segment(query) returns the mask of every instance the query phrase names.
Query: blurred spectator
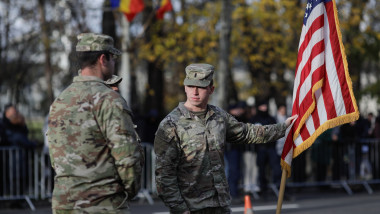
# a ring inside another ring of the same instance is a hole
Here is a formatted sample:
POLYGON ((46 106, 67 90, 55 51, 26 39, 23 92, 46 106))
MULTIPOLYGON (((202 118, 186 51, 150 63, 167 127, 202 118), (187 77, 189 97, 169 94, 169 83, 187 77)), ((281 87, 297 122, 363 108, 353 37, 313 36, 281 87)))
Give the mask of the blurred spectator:
POLYGON ((37 145, 28 139, 28 129, 25 123, 24 116, 20 113, 14 105, 9 104, 5 106, 1 123, 3 135, 1 141, 2 146, 16 146, 26 148, 33 148, 37 145))
POLYGON ((0 118, 0 146, 5 146, 5 142, 3 142, 5 138, 5 129, 3 123, 3 118, 0 118))
POLYGON ((369 146, 367 145, 362 145, 362 154, 360 166, 360 178, 364 180, 369 180, 373 178, 372 170, 372 166, 369 160, 369 146))
POLYGON ((291 173, 292 181, 295 182, 305 182, 307 177, 306 174, 306 157, 309 150, 306 150, 300 154, 295 158, 292 161, 292 168, 291 173))
MULTIPOLYGON (((356 147, 358 151, 356 151, 357 161, 356 167, 358 168, 359 167, 360 173, 360 178, 366 180, 372 179, 372 166, 369 160, 369 146, 370 145, 361 143, 360 145, 356 147), (360 163, 360 164, 358 167, 358 163, 360 163)), ((361 130, 360 137, 363 138, 370 138, 374 137, 375 120, 374 116, 372 112, 368 113, 367 118, 363 119, 360 124, 361 130)))
POLYGON ((359 167, 360 161, 355 168, 355 163, 350 168, 350 156, 355 156, 355 151, 354 147, 349 145, 354 145, 358 140, 360 136, 362 130, 358 122, 354 121, 349 123, 344 124, 339 127, 339 142, 334 144, 333 149, 333 163, 332 167, 333 175, 333 181, 341 180, 342 178, 349 179, 351 174, 353 176, 355 169, 359 167))
POLYGON ((368 113, 367 118, 363 119, 361 122, 362 126, 361 124, 362 130, 361 137, 366 138, 371 137, 373 136, 374 122, 374 116, 372 112, 368 113))
MULTIPOLYGON (((260 191, 265 198, 267 192, 268 184, 267 174, 268 167, 268 163, 271 170, 272 179, 272 183, 279 187, 281 178, 280 156, 277 154, 276 147, 276 142, 269 142, 265 144, 256 144, 257 152, 257 165, 259 169, 259 177, 260 191)), ((264 99, 260 100, 256 103, 257 110, 257 114, 253 117, 251 123, 261 125, 266 125, 275 124, 276 122, 275 118, 269 115, 268 110, 268 99, 264 99)))
POLYGON ((379 111, 379 115, 376 117, 374 126, 373 135, 374 138, 380 138, 380 113, 379 111))
POLYGON ((312 146, 311 151, 311 158, 314 163, 315 170, 313 170, 313 175, 315 175, 315 180, 319 182, 323 182, 326 181, 328 166, 330 165, 331 153, 331 146, 333 142, 333 133, 333 129, 328 129, 319 136, 315 141, 312 146))
POLYGON ((160 121, 161 121, 159 117, 159 113, 157 109, 151 109, 146 117, 142 118, 144 119, 144 121, 142 129, 142 135, 140 135, 142 142, 145 142, 153 144, 155 136, 155 132, 157 131, 160 121))
MULTIPOLYGON (((241 155, 245 145, 243 145, 228 143, 227 142, 226 147, 225 155, 227 162, 228 167, 227 170, 227 175, 228 182, 230 189, 230 193, 232 197, 232 203, 240 202, 239 197, 239 183, 241 176, 241 155)), ((240 101, 236 104, 229 106, 228 111, 233 116, 240 122, 247 123, 247 118, 245 118, 246 104, 244 101, 240 101)))
MULTIPOLYGON (((277 123, 283 123, 287 119, 286 110, 286 106, 282 104, 280 105, 279 105, 276 116, 276 119, 277 123)), ((282 139, 277 140, 276 145, 276 150, 278 155, 281 156, 282 154, 283 147, 285 142, 285 137, 281 138, 282 139)))
POLYGON ((362 133, 358 132, 358 126, 357 121, 352 121, 354 122, 347 123, 340 126, 340 137, 344 142, 348 142, 357 140, 360 136, 360 134, 362 133))
MULTIPOLYGON (((4 109, 3 116, 0 127, 2 133, 1 142, 1 146, 9 146, 23 148, 28 149, 36 147, 36 143, 33 142, 28 139, 28 130, 26 125, 24 116, 20 113, 14 105, 8 103, 4 109)), ((11 189, 18 189, 20 194, 24 194, 30 184, 28 183, 26 178, 27 174, 26 172, 28 164, 28 153, 26 153, 22 150, 17 150, 12 152, 12 156, 4 156, 4 161, 2 166, 6 166, 4 170, 7 181, 10 182, 8 186, 4 187, 7 189, 1 191, 7 191, 11 189), (8 167, 12 163, 12 168, 8 167)))
MULTIPOLYGON (((244 145, 243 160, 243 174, 244 192, 246 193, 250 193, 259 192, 260 188, 258 184, 258 173, 257 160, 257 156, 255 148, 255 144, 251 144, 249 145, 244 145)), ((256 106, 254 105, 247 107, 246 113, 246 117, 248 120, 248 122, 251 122, 253 117, 257 114, 256 106)))

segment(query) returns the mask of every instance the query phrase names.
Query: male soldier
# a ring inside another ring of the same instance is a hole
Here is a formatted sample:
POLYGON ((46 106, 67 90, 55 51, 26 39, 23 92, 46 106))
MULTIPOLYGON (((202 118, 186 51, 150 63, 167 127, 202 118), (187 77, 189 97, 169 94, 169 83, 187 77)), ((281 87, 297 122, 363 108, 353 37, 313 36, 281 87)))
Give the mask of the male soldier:
POLYGON ((113 46, 113 38, 108 36, 99 34, 86 33, 78 36, 78 41, 76 49, 81 70, 80 76, 74 77, 73 83, 61 93, 51 106, 49 115, 48 132, 49 149, 53 168, 56 172, 52 203, 53 213, 129 213, 127 201, 133 198, 138 192, 140 188, 141 172, 144 162, 144 158, 138 135, 135 132, 131 117, 131 111, 124 99, 103 82, 113 76, 116 57, 122 53, 113 46))
POLYGON ((171 213, 231 213, 230 206, 231 199, 224 169, 224 147, 226 142, 235 143, 263 143, 276 140, 283 136, 287 127, 293 118, 288 118, 286 123, 266 126, 260 126, 238 122, 234 117, 218 107, 208 104, 209 96, 214 92, 213 80, 214 66, 207 64, 190 64, 186 69, 186 77, 184 81, 185 91, 187 98, 186 102, 182 102, 161 122, 156 134, 154 145, 154 149, 157 156, 156 163, 156 178, 157 190, 160 197, 169 208, 171 213))

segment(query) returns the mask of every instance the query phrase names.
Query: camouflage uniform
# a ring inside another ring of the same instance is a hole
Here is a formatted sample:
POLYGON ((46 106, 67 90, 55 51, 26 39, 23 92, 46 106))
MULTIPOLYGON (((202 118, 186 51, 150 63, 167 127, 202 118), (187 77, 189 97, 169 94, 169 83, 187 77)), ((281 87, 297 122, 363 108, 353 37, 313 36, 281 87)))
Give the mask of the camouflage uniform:
POLYGON ((119 84, 122 80, 122 77, 120 77, 116 75, 111 75, 113 76, 109 79, 105 81, 106 84, 110 86, 119 84))
POLYGON ((104 81, 94 76, 76 76, 69 87, 63 91, 50 107, 48 135, 50 155, 53 167, 56 173, 52 201, 53 213, 125 213, 128 209, 127 201, 134 197, 140 189, 141 173, 144 162, 143 152, 131 118, 131 111, 124 99, 117 93, 107 86, 104 81))
MULTIPOLYGON (((156 161, 156 178, 157 190, 160 197, 170 209, 171 213, 182 213, 187 210, 194 211, 201 211, 201 213, 216 213, 212 208, 221 208, 218 213, 230 213, 229 207, 231 200, 228 184, 224 169, 224 149, 226 142, 233 143, 264 143, 277 140, 285 134, 286 124, 279 124, 263 126, 242 123, 237 121, 234 117, 218 107, 211 105, 207 106, 206 118, 202 119, 195 115, 186 108, 183 103, 179 103, 178 107, 173 110, 160 124, 156 134, 154 145, 154 149, 157 156, 156 161)), ((195 74, 192 78, 208 79, 207 75, 201 75, 195 74)), ((185 83, 191 82, 185 79, 185 83)))

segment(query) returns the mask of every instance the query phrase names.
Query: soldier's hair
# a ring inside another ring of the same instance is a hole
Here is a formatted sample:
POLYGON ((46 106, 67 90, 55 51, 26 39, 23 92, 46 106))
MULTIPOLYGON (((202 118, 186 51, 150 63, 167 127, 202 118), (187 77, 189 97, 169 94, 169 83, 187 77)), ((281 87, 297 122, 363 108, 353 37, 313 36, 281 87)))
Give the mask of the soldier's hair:
POLYGON ((99 57, 100 57, 103 53, 109 62, 111 53, 110 53, 107 51, 89 51, 87 52, 77 52, 77 55, 79 66, 82 69, 86 67, 91 67, 95 65, 99 57))
POLYGON ((213 85, 213 79, 212 79, 209 85, 211 88, 213 85))

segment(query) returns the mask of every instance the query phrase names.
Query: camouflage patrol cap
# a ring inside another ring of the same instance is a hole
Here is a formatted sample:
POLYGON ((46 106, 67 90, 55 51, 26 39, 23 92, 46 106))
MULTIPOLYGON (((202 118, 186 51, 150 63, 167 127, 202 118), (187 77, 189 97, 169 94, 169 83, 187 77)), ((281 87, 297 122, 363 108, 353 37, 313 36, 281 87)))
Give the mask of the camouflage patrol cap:
POLYGON ((115 55, 121 55, 120 51, 114 47, 114 42, 113 38, 107 35, 90 33, 83 33, 77 36, 78 42, 76 46, 76 51, 79 52, 100 51, 107 51, 115 55))
POLYGON ((106 84, 111 86, 112 85, 118 84, 122 81, 122 77, 115 75, 111 75, 113 76, 109 79, 105 81, 106 84))
POLYGON ((188 85, 192 86, 205 87, 209 86, 212 80, 213 80, 214 66, 213 66, 209 64, 189 64, 185 69, 186 73, 186 77, 184 81, 184 85, 188 86, 188 85))

